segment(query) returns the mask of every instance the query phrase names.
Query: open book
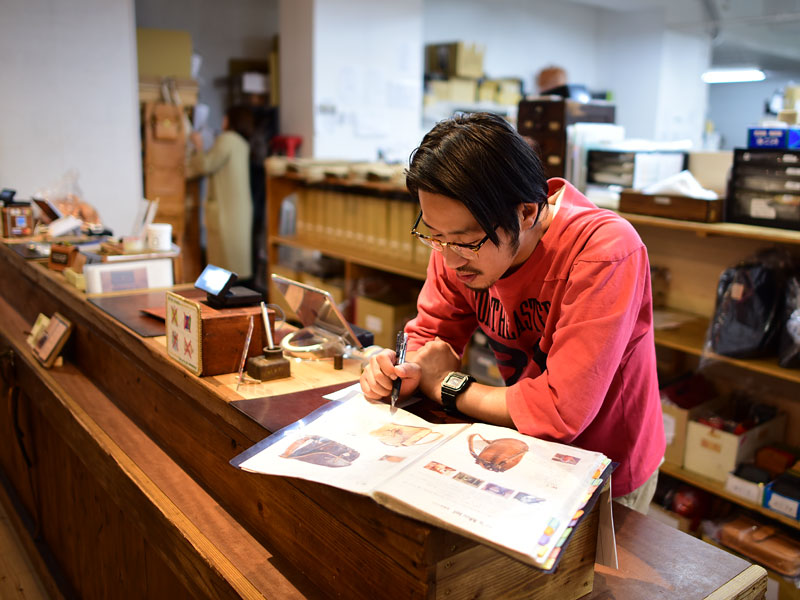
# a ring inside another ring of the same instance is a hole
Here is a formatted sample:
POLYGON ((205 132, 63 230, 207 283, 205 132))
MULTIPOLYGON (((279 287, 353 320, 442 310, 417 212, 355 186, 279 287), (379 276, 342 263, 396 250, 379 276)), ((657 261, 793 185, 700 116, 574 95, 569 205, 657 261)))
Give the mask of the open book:
POLYGON ((271 435, 230 461, 233 465, 251 472, 302 478, 370 496, 392 510, 453 531, 496 548, 540 569, 551 570, 591 496, 608 476, 610 460, 602 454, 533 438, 508 428, 482 424, 433 424, 399 408, 393 413, 384 402, 372 403, 359 394, 344 402, 331 402, 298 422, 271 435))

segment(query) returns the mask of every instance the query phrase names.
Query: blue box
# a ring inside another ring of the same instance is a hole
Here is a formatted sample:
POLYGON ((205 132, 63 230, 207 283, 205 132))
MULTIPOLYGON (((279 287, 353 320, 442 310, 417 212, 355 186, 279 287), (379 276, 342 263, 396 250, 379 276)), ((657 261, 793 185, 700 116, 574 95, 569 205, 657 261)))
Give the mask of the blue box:
POLYGON ((787 148, 788 140, 788 132, 787 128, 775 127, 750 127, 748 130, 748 148, 787 148))
POLYGON ((800 149, 800 127, 790 127, 787 131, 787 149, 800 149))
POLYGON ((800 521, 800 501, 784 496, 773 491, 773 486, 774 482, 770 482, 764 487, 763 504, 764 507, 800 521))

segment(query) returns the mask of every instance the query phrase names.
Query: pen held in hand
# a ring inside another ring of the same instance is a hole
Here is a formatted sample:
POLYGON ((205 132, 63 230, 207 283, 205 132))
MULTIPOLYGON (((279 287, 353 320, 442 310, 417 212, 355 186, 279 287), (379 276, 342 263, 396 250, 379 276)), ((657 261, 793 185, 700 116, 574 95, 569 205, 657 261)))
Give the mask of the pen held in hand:
MULTIPOLYGON (((405 361, 406 348, 408 340, 408 334, 402 331, 397 334, 396 349, 396 356, 395 365, 402 365, 405 361)), ((402 382, 402 378, 398 377, 393 382, 391 394, 391 407, 393 413, 398 399, 402 382)))

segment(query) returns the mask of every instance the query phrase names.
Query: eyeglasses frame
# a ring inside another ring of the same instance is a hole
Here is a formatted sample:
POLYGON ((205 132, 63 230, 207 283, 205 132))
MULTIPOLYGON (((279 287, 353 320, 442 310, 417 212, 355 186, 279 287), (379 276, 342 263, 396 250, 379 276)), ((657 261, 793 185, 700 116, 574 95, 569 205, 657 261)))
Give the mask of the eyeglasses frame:
POLYGON ((410 233, 424 244, 426 240, 431 242, 431 244, 425 244, 437 251, 443 252, 446 247, 450 247, 453 252, 464 258, 466 257, 453 248, 460 248, 474 252, 477 259, 479 251, 486 242, 490 239, 489 233, 479 242, 472 244, 468 244, 453 242, 445 242, 433 239, 432 237, 421 233, 416 229, 422 218, 423 213, 421 210, 410 232, 410 233))

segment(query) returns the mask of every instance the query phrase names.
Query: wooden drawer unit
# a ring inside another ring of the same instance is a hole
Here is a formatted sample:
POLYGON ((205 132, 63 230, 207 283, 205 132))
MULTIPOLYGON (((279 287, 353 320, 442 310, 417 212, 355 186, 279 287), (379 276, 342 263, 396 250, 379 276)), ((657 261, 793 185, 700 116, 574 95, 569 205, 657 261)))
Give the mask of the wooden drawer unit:
POLYGON ((565 173, 565 163, 567 146, 566 129, 568 125, 579 122, 615 123, 615 106, 604 103, 583 103, 567 99, 537 99, 520 101, 518 112, 518 130, 520 134, 532 140, 543 162, 548 177, 563 177, 565 173))

